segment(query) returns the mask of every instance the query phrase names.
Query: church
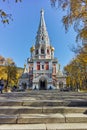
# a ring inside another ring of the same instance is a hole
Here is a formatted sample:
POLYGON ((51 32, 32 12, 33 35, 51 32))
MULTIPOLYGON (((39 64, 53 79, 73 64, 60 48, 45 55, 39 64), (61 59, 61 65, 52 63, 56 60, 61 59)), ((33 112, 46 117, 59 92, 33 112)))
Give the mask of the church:
POLYGON ((66 86, 66 78, 60 70, 60 64, 58 62, 57 58, 54 57, 54 53, 55 49, 51 44, 47 30, 44 18, 44 10, 42 9, 40 13, 40 21, 36 37, 35 45, 32 45, 31 49, 30 47, 30 52, 31 54, 30 58, 27 58, 27 65, 24 65, 24 71, 22 75, 19 80, 19 86, 20 88, 29 89, 47 90, 50 89, 58 89, 66 86))

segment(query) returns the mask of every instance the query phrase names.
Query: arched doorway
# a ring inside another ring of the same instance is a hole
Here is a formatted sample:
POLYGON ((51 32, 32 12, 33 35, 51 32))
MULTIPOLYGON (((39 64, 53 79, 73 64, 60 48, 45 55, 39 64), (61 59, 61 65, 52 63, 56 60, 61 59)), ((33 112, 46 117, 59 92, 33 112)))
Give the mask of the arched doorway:
POLYGON ((39 89, 42 90, 46 90, 47 88, 47 80, 45 78, 41 78, 39 81, 39 89))
POLYGON ((23 82, 22 84, 22 88, 25 90, 27 88, 27 84, 23 82))

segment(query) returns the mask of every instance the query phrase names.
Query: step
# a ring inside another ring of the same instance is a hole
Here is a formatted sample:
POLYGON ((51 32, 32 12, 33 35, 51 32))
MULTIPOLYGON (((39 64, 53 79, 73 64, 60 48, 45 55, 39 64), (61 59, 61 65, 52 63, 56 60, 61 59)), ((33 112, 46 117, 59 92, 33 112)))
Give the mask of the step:
POLYGON ((43 107, 43 113, 62 113, 60 114, 67 113, 82 113, 87 114, 87 107, 69 107, 62 106, 58 107, 43 107))
POLYGON ((65 123, 87 123, 87 115, 85 114, 78 113, 74 114, 58 114, 60 113, 53 114, 49 113, 51 114, 25 114, 9 115, 5 115, 1 114, 0 117, 0 124, 37 124, 52 123, 62 123, 60 124, 65 123))
POLYGON ((75 107, 79 107, 84 106, 82 107, 87 107, 87 100, 37 100, 35 101, 32 100, 28 101, 24 101, 22 105, 25 106, 36 106, 34 107, 43 106, 41 107, 46 106, 66 106, 75 107))
POLYGON ((46 125, 44 124, 14 124, 16 125, 11 124, 5 125, 7 124, 3 125, 0 125, 0 130, 47 130, 46 127, 46 125))
POLYGON ((7 123, 12 124, 31 124, 46 123, 53 123, 57 122, 61 123, 65 122, 64 116, 61 114, 23 114, 17 115, 19 114, 15 115, 2 115, 4 114, 0 115, 0 123, 3 124, 9 124, 7 123))
POLYGON ((62 106, 66 105, 66 106, 71 102, 69 101, 55 100, 34 100, 36 101, 32 100, 28 100, 30 101, 24 100, 26 101, 22 100, 16 100, 18 99, 14 100, 0 100, 0 106, 36 106, 34 107, 43 106, 62 106))
POLYGON ((0 130, 87 130, 87 123, 64 123, 60 124, 62 123, 52 124, 53 123, 49 124, 14 124, 16 125, 12 124, 10 124, 6 125, 8 124, 0 125, 0 130))
POLYGON ((52 113, 85 113, 86 115, 87 111, 87 108, 85 107, 37 107, 23 106, 0 106, 0 114, 13 114, 11 115, 16 114, 35 114, 33 113, 37 114, 35 113, 39 114, 44 113, 49 113, 47 114, 52 113))
POLYGON ((17 99, 13 100, 7 99, 9 100, 4 99, 6 100, 0 100, 0 106, 28 106, 37 107, 42 106, 40 107, 47 106, 66 106, 75 107, 79 107, 84 106, 82 107, 87 107, 87 101, 85 100, 25 100, 19 99, 21 100, 17 99))
POLYGON ((30 114, 34 113, 32 114, 37 113, 39 114, 43 112, 43 111, 42 107, 34 107, 20 106, 0 106, 0 114, 9 114, 13 115, 14 114, 29 114, 32 113, 30 114))
POLYGON ((40 99, 62 99, 60 98, 65 99, 77 99, 75 98, 82 99, 87 99, 87 93, 85 92, 86 93, 76 92, 60 92, 56 90, 46 91, 48 90, 42 91, 37 91, 33 90, 35 91, 23 92, 14 92, 1 94, 1 97, 4 98, 4 97, 9 98, 11 97, 14 98, 16 97, 17 98, 23 97, 24 98, 30 97, 34 99, 34 98, 38 99, 42 98, 40 99))
POLYGON ((58 100, 38 100, 34 101, 25 101, 23 102, 23 106, 36 106, 34 107, 43 106, 41 107, 46 106, 67 106, 68 105, 70 101, 66 101, 58 100))
MULTIPOLYGON (((16 124, 17 122, 18 115, 12 115, 0 114, 0 124, 12 124, 16 124)), ((2 125, 0 125, 0 126, 1 126, 2 125)))
POLYGON ((17 122, 18 124, 22 123, 20 124, 25 123, 25 124, 27 123, 31 124, 30 123, 36 124, 34 123, 66 123, 64 122, 69 123, 83 123, 87 122, 87 115, 83 114, 78 114, 80 113, 74 114, 61 114, 58 113, 54 114, 26 114, 28 115, 21 114, 18 118, 17 122))
POLYGON ((24 101, 12 100, 8 100, 4 99, 6 100, 0 100, 0 107, 3 106, 22 106, 23 102, 24 101))
POLYGON ((83 123, 87 122, 87 114, 75 113, 66 113, 68 114, 64 113, 65 121, 67 123, 83 123))
POLYGON ((63 99, 77 99, 75 98, 80 99, 87 99, 87 95, 83 94, 76 94, 78 95, 74 94, 72 96, 72 93, 68 94, 70 93, 65 93, 63 92, 62 94, 60 93, 55 92, 57 93, 49 93, 51 94, 44 92, 47 94, 42 93, 41 95, 41 93, 37 94, 36 93, 32 94, 33 93, 29 93, 25 94, 27 93, 23 93, 19 94, 21 93, 15 93, 17 94, 12 93, 8 95, 9 94, 4 94, 0 95, 1 97, 1 99, 6 98, 10 99, 10 97, 19 99, 21 97, 22 98, 26 98, 24 99, 30 98, 39 100, 42 99, 40 100, 48 99, 48 100, 52 99, 50 100, 55 99, 53 100, 60 99, 58 100, 63 99))
POLYGON ((87 130, 87 123, 61 123, 63 124, 58 123, 56 124, 46 124, 46 130, 87 130))
POLYGON ((44 123, 57 123, 55 122, 60 123, 64 123, 65 121, 64 116, 63 115, 58 113, 59 114, 26 114, 28 115, 21 114, 18 118, 17 123, 20 124, 27 124, 25 123, 29 124, 33 124, 44 123))

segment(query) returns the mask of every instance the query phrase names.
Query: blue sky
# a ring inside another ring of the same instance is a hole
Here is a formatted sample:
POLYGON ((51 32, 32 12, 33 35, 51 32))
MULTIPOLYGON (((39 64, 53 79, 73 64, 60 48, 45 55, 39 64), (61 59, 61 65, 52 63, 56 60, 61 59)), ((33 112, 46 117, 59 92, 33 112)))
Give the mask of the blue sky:
POLYGON ((25 60, 29 57, 30 57, 30 48, 34 43, 35 45, 35 39, 39 24, 40 18, 40 12, 41 8, 43 8, 45 12, 45 20, 47 28, 48 33, 50 38, 51 44, 54 46, 55 50, 55 57, 57 57, 60 64, 61 64, 61 68, 62 68, 70 62, 70 60, 74 57, 74 53, 69 49, 72 47, 72 44, 76 44, 75 42, 75 38, 76 34, 73 29, 73 28, 70 29, 68 33, 65 33, 64 27, 61 21, 63 14, 62 10, 54 8, 51 7, 50 0, 23 0, 23 2, 17 4, 12 1, 8 3, 9 2, 4 3, 0 2, 0 8, 3 9, 9 13, 11 13, 13 18, 13 20, 12 22, 11 20, 9 25, 4 25, 0 23, 0 55, 1 55, 7 58, 8 57, 12 58, 15 62, 18 67, 24 67, 25 60))

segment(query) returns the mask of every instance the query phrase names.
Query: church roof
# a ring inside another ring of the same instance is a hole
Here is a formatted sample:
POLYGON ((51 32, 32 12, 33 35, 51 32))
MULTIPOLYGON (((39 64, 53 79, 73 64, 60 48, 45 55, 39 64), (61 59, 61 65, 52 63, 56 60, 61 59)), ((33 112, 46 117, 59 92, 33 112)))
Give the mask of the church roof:
POLYGON ((41 10, 40 14, 41 13, 39 26, 38 29, 36 39, 36 45, 39 44, 50 44, 50 42, 48 34, 46 27, 45 21, 44 18, 44 10, 42 8, 41 10))

